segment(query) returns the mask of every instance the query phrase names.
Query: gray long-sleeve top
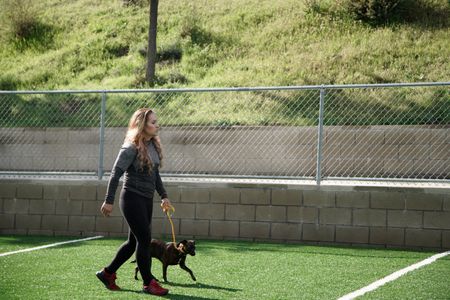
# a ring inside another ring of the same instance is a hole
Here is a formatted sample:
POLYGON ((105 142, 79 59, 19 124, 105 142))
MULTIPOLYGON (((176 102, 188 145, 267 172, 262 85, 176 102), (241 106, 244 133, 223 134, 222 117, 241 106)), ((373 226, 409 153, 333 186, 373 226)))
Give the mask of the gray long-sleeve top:
POLYGON ((155 189, 162 198, 167 198, 167 193, 163 185, 159 172, 160 160, 153 141, 148 141, 148 153, 153 163, 153 167, 152 172, 149 173, 146 166, 140 171, 140 162, 137 156, 137 150, 134 144, 127 142, 123 144, 115 161, 108 184, 107 191, 105 198, 105 202, 109 204, 113 204, 120 177, 125 173, 123 188, 149 198, 153 198, 155 189))

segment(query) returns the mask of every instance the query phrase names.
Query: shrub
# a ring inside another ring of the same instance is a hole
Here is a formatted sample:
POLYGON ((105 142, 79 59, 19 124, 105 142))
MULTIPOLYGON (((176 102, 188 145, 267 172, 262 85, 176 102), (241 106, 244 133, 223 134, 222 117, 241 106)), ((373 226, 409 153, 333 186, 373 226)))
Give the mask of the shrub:
POLYGON ((390 20, 395 16, 396 10, 399 6, 403 0, 343 0, 342 5, 344 9, 349 15, 355 19, 378 24, 385 23, 390 20))

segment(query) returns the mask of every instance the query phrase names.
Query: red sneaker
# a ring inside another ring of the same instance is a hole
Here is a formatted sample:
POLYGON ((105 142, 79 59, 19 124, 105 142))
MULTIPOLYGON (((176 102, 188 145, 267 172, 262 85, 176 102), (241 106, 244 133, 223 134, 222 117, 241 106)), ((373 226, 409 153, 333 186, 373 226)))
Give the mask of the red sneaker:
POLYGON ((143 291, 146 293, 153 294, 151 295, 163 296, 168 294, 169 290, 162 287, 161 287, 155 279, 152 279, 149 285, 143 287, 143 291))
POLYGON ((116 285, 115 281, 117 277, 116 278, 116 273, 113 273, 111 274, 106 271, 104 267, 101 271, 96 272, 96 275, 97 277, 105 286, 107 288, 110 290, 120 290, 120 287, 116 285))

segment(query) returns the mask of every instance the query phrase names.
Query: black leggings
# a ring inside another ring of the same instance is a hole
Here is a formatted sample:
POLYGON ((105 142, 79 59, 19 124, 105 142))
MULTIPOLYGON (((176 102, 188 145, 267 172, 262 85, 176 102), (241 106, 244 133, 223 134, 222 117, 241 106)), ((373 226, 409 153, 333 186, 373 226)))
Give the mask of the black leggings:
POLYGON ((136 249, 136 256, 137 264, 143 280, 144 285, 148 285, 154 277, 151 273, 151 260, 150 251, 151 229, 151 225, 153 202, 153 198, 147 198, 122 188, 120 196, 120 208, 129 226, 128 240, 120 246, 115 257, 106 269, 109 273, 115 273, 133 254, 136 249))

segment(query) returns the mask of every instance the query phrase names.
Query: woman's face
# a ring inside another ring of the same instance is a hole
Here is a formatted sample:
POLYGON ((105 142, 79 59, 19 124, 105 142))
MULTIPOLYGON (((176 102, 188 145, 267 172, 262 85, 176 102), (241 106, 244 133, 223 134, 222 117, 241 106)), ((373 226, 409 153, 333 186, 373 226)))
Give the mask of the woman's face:
POLYGON ((148 135, 150 137, 158 136, 159 126, 157 122, 156 114, 154 113, 150 113, 147 117, 147 122, 146 122, 144 130, 147 136, 148 135))

